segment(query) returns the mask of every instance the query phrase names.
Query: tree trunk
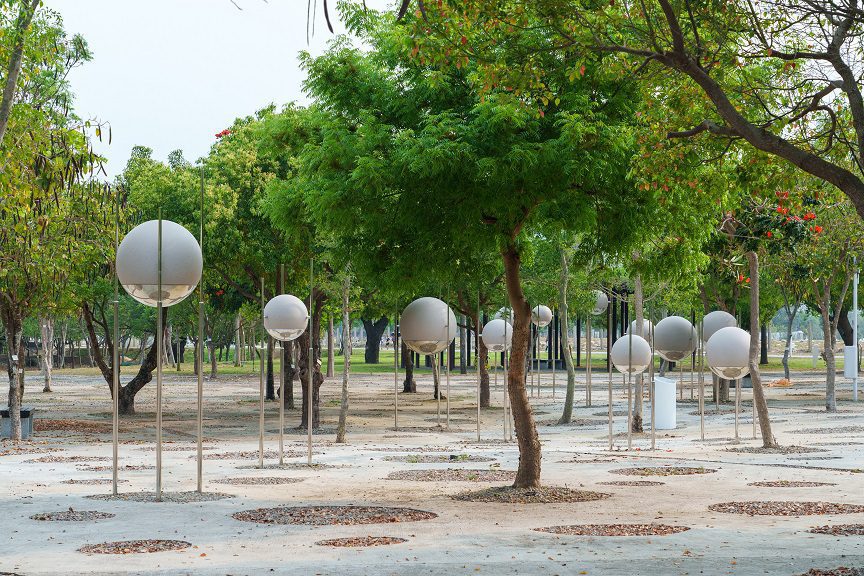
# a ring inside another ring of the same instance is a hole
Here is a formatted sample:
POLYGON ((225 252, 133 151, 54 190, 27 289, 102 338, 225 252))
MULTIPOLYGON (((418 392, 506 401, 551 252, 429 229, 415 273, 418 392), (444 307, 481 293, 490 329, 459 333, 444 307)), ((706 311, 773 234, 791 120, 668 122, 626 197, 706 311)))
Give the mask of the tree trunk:
POLYGON ((840 313, 835 322, 837 327, 837 331, 840 335, 842 340, 843 340, 844 346, 854 346, 854 340, 853 329, 848 317, 849 312, 849 308, 845 306, 841 306, 840 313))
POLYGON ((274 377, 274 364, 273 359, 275 346, 273 338, 268 335, 267 338, 267 355, 266 359, 267 363, 265 399, 269 401, 276 401, 274 377))
POLYGON ((562 328, 560 337, 562 347, 564 351, 564 358, 567 375, 567 385, 563 413, 557 424, 565 424, 572 421, 572 410, 574 402, 576 377, 569 340, 569 321, 567 295, 569 276, 568 255, 563 247, 560 256, 561 266, 559 283, 558 304, 560 321, 562 328))
POLYGON ((53 362, 54 358, 54 319, 50 317, 43 317, 39 319, 41 342, 41 361, 44 380, 43 392, 50 393, 51 391, 53 362))
POLYGON ((285 403, 285 409, 295 409, 294 388, 294 380, 298 372, 298 368, 294 359, 296 356, 296 340, 289 343, 283 350, 283 364, 284 368, 283 377, 283 385, 286 389, 284 395, 280 390, 280 395, 285 403))
POLYGON ((437 352, 436 354, 428 356, 431 360, 431 365, 433 376, 433 399, 444 399, 444 396, 440 394, 440 389, 439 385, 440 381, 440 363, 437 352))
MULTIPOLYGON (((337 431, 336 443, 344 443, 346 440, 346 427, 347 415, 349 407, 349 398, 348 391, 351 356, 350 319, 349 310, 350 276, 346 274, 343 286, 342 303, 342 339, 344 344, 342 388, 340 410, 337 431)), ((328 340, 328 348, 331 353, 330 358, 332 359, 333 322, 331 316, 329 325, 330 329, 328 340)))
POLYGON ((760 339, 760 359, 759 361, 760 365, 768 365, 768 358, 770 339, 770 333, 766 324, 761 324, 760 329, 761 338, 760 339))
POLYGON ((173 338, 173 327, 170 322, 166 330, 165 341, 163 346, 166 356, 166 360, 165 364, 172 367, 176 367, 176 358, 174 353, 173 338))
POLYGON ((751 280, 750 297, 750 336, 749 365, 752 387, 753 399, 758 417, 764 448, 775 447, 777 444, 772 432, 766 399, 762 385, 759 370, 760 334, 759 315, 759 271, 758 254, 750 250, 747 255, 751 280))
POLYGON ((835 382, 836 378, 836 362, 834 350, 835 341, 830 318, 830 312, 831 308, 830 303, 830 283, 826 282, 823 288, 823 294, 820 300, 820 309, 822 321, 823 335, 823 354, 826 364, 826 392, 825 401, 826 411, 835 413, 837 409, 836 402, 835 382))
POLYGON ((211 336, 208 346, 210 357, 210 361, 211 367, 209 379, 212 380, 216 380, 218 376, 218 367, 217 360, 215 354, 215 345, 213 341, 211 336))
MULTIPOLYGON (((478 338, 478 360, 480 364, 480 404, 482 408, 489 408, 491 405, 491 397, 489 367, 489 352, 482 338, 478 338)), ((478 333, 482 331, 483 326, 480 324, 482 318, 474 316, 474 324, 478 333)))
MULTIPOLYGON (((401 343, 401 358, 405 371, 405 377, 403 383, 403 392, 408 393, 416 393, 416 382, 414 379, 414 372, 413 353, 407 347, 403 340, 401 343)), ((348 340, 345 340, 343 345, 350 349, 350 331, 348 331, 348 340)))
POLYGON ((10 302, 5 305, 0 305, 0 310, 6 337, 7 357, 7 371, 9 382, 8 405, 10 420, 10 438, 16 442, 21 441, 21 426, 20 413, 22 396, 20 392, 24 384, 24 362, 25 352, 22 338, 23 318, 10 302))
POLYGON ((378 364, 380 355, 380 343, 381 337, 390 320, 385 316, 381 316, 376 322, 369 319, 361 318, 362 323, 366 334, 366 340, 364 356, 364 362, 367 364, 378 364))
MULTIPOLYGON (((634 412, 631 424, 631 432, 640 433, 643 431, 643 407, 644 377, 643 373, 639 373, 636 377, 635 385, 636 389, 634 400, 634 412)), ((637 274, 635 278, 634 287, 634 297, 635 319, 636 326, 644 326, 644 289, 641 274, 637 274)))
POLYGON ((466 326, 467 322, 467 317, 463 314, 459 329, 459 353, 460 357, 459 364, 459 372, 463 375, 467 374, 467 365, 466 361, 467 351, 466 347, 467 339, 467 330, 466 326))
POLYGON ((530 340, 531 311, 522 289, 520 273, 521 261, 520 253, 515 245, 511 243, 502 252, 508 298, 514 313, 514 331, 512 341, 511 356, 512 360, 508 374, 508 394, 513 413, 514 425, 519 447, 519 464, 513 486, 517 488, 532 488, 540 486, 541 463, 541 447, 531 406, 529 402, 525 386, 526 357, 530 340))
POLYGON ((65 358, 67 350, 68 321, 64 320, 61 324, 60 339, 59 337, 60 346, 58 352, 57 363, 57 367, 61 369, 65 368, 65 358))
POLYGON ((789 306, 786 309, 787 315, 787 319, 784 351, 782 361, 784 372, 784 376, 788 381, 790 378, 789 361, 791 353, 792 339, 792 335, 794 320, 798 311, 799 303, 796 303, 794 307, 790 310, 789 306))
POLYGON ((237 367, 241 366, 241 352, 242 348, 241 329, 241 317, 239 312, 235 315, 234 328, 234 352, 233 365, 237 367))
POLYGON ((332 314, 328 318, 327 350, 327 377, 333 377, 335 374, 334 342, 334 324, 332 314))
POLYGON ((314 303, 312 315, 312 333, 310 341, 309 330, 305 331, 297 340, 298 344, 298 359, 299 375, 302 391, 301 421, 300 428, 306 428, 308 424, 308 404, 311 399, 313 412, 311 425, 313 429, 320 427, 320 387, 324 381, 324 377, 321 371, 320 352, 320 324, 321 310, 324 296, 316 290, 313 297, 314 303), (312 374, 312 389, 310 394, 309 385, 309 370, 312 374), (310 342, 313 350, 310 359, 310 342))
MULTIPOLYGON (((138 371, 133 379, 124 386, 121 385, 118 398, 119 408, 119 413, 123 415, 130 415, 135 413, 134 400, 136 395, 152 378, 152 374, 157 365, 157 340, 158 336, 154 336, 152 344, 147 354, 143 359, 138 371)), ((86 339, 90 347, 94 352, 94 359, 109 387, 109 394, 113 398, 113 370, 118 368, 108 364, 105 360, 98 345, 98 338, 95 331, 92 313, 88 304, 84 303, 81 308, 86 327, 86 339)), ((104 337, 108 350, 108 355, 113 358, 113 343, 110 333, 105 333, 104 337)), ((167 325, 167 308, 163 308, 163 326, 167 325)))

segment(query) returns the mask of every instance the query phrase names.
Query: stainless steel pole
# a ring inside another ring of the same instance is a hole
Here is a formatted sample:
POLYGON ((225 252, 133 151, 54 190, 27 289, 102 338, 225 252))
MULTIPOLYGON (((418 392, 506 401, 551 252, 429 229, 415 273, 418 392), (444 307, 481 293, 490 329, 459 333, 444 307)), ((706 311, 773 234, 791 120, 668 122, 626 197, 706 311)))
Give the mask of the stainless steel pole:
POLYGON ((308 461, 308 465, 312 466, 312 459, 313 441, 312 437, 313 421, 313 403, 314 397, 313 374, 313 370, 315 363, 314 355, 313 332, 313 302, 314 280, 314 259, 310 258, 309 314, 308 325, 309 336, 308 367, 308 404, 307 427, 308 461))
MULTIPOLYGON (((112 444, 112 493, 117 496, 118 490, 119 439, 119 374, 120 370, 119 351, 120 346, 119 337, 119 284, 115 264, 114 285, 113 319, 112 394, 112 444)), ((115 260, 119 245, 119 190, 118 190, 115 205, 115 260)))
MULTIPOLYGON (((612 323, 611 308, 607 308, 607 348, 610 352, 607 358, 608 376, 608 416, 609 438, 609 449, 610 451, 614 448, 613 425, 613 392, 612 373, 613 367, 611 359, 611 351, 612 323)), ((615 303, 615 298, 614 293, 610 293, 610 306, 614 307, 615 303)))
MULTIPOLYGON (((655 420, 656 412, 656 389, 654 369, 654 355, 655 351, 654 336, 654 323, 652 322, 649 329, 649 333, 651 352, 651 361, 649 367, 649 390, 651 406, 651 450, 656 450, 656 424, 655 420)), ((651 315, 649 311, 649 320, 651 320, 651 315)))
POLYGON ((590 407, 592 403, 591 396, 592 372, 592 339, 591 318, 591 314, 586 315, 586 399, 586 407, 590 407))
POLYGON ((157 347, 156 418, 157 437, 156 454, 156 500, 161 502, 162 496, 162 379, 163 335, 163 324, 162 315, 163 311, 162 296, 162 215, 160 206, 158 213, 157 252, 157 326, 155 335, 157 347))
MULTIPOLYGON (((633 330, 631 329, 628 336, 628 362, 627 385, 628 412, 627 421, 627 434, 628 450, 632 449, 632 407, 633 403, 632 392, 632 344, 633 330)), ((629 316, 629 298, 625 304, 627 307, 627 312, 629 316)))
MULTIPOLYGON (((203 286, 204 278, 202 273, 198 289, 199 300, 198 305, 198 350, 197 397, 197 492, 202 494, 203 488, 203 353, 205 308, 203 286)), ((200 203, 199 244, 203 253, 204 213, 204 171, 202 166, 201 172, 200 203)))
MULTIPOLYGON (((284 419, 284 414, 286 395, 284 379, 285 363, 285 349, 284 351, 285 341, 279 341, 280 349, 279 376, 279 430, 278 434, 279 446, 279 466, 284 465, 284 428, 285 424, 284 419)), ((280 283, 281 291, 285 291, 285 276, 284 263, 280 263, 280 283)))
POLYGON ((446 429, 449 430, 450 422, 450 353, 450 338, 449 334, 450 326, 450 311, 449 304, 445 303, 446 323, 446 337, 445 339, 447 343, 446 347, 442 354, 445 360, 446 390, 446 429))
POLYGON ((703 442, 705 439, 705 427, 704 384, 704 342, 703 344, 704 316, 703 318, 703 322, 700 322, 697 336, 698 340, 697 344, 699 356, 699 400, 700 422, 700 438, 703 442))
POLYGON ((394 430, 398 430, 398 388, 399 366, 399 329, 398 322, 399 316, 398 309, 394 315, 394 335, 393 339, 394 351, 394 430))
POLYGON ((265 421, 264 412, 265 390, 265 357, 267 332, 264 327, 263 318, 263 312, 265 304, 265 297, 264 292, 265 286, 263 277, 260 278, 261 292, 261 315, 262 331, 259 386, 259 468, 264 468, 264 435, 265 421))
POLYGON ((557 310, 557 306, 553 306, 553 319, 550 325, 549 329, 551 345, 549 354, 552 365, 552 397, 554 400, 556 393, 556 364, 559 346, 558 344, 558 340, 560 336, 560 326, 556 314, 557 310))
POLYGON ((475 324, 475 349, 477 373, 476 394, 477 428, 477 440, 480 441, 481 437, 480 410, 481 398, 481 371, 479 350, 480 336, 481 309, 480 302, 480 293, 478 289, 477 320, 475 324))
POLYGON ((853 287, 853 321, 852 325, 853 331, 854 358, 855 362, 853 380, 853 401, 858 402, 858 359, 859 353, 858 330, 858 318, 859 314, 858 301, 858 295, 859 273, 857 265, 857 257, 853 257, 854 272, 853 287))

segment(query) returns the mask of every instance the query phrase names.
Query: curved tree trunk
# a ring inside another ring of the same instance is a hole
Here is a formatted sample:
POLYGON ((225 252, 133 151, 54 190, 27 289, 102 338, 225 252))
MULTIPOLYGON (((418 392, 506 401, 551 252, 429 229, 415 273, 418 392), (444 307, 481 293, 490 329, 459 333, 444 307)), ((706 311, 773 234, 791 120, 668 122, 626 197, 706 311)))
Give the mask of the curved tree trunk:
MULTIPOLYGON (((413 354, 407 347, 403 340, 401 343, 401 358, 405 371, 405 377, 403 383, 403 392, 408 393, 416 393, 416 383, 414 379, 414 371, 413 354)), ((350 346, 350 331, 348 336, 349 348, 350 346)))
POLYGON ((560 322, 563 328, 560 335, 561 341, 561 346, 564 351, 564 358, 567 375, 567 385, 563 410, 558 424, 570 423, 572 419, 572 410, 574 402, 576 377, 569 340, 569 321, 567 295, 569 276, 569 264, 566 249, 562 248, 560 258, 561 263, 558 298, 558 306, 560 322))
POLYGON ((52 376, 54 352, 54 319, 50 317, 43 317, 39 319, 41 342, 41 349, 40 354, 44 381, 43 392, 49 393, 52 392, 51 383, 52 385, 52 376))
POLYGON ((514 423, 519 449, 519 464, 513 486, 517 488, 540 487, 541 463, 541 447, 531 406, 529 402, 525 385, 526 356, 530 342, 530 333, 531 311, 521 284, 521 258, 517 247, 511 243, 501 252, 505 271, 505 281, 509 301, 514 313, 514 331, 512 340, 511 359, 508 375, 508 394, 513 413, 514 423))
POLYGON ((364 356, 364 362, 367 364, 378 364, 380 360, 380 340, 390 320, 385 316, 383 316, 376 321, 364 318, 361 318, 366 336, 366 340, 364 356))
POLYGON ((750 298, 750 333, 749 366, 752 385, 753 401, 756 407, 764 448, 775 447, 777 443, 772 432, 767 403, 761 380, 759 369, 760 340, 759 307, 759 270, 758 255, 752 251, 746 253, 749 264, 749 270, 751 279, 750 298))

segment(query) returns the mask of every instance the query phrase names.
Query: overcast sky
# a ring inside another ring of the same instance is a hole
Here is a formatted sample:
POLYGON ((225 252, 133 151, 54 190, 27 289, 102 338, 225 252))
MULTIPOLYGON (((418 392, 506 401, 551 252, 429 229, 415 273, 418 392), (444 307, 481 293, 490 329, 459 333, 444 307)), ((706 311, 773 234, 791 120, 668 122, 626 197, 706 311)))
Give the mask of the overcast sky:
MULTIPOLYGON (((332 35, 327 30, 319 0, 314 38, 306 45, 306 1, 296 0, 234 0, 241 10, 229 0, 46 0, 44 5, 61 13, 67 33, 80 33, 88 42, 94 58, 70 76, 79 116, 109 121, 113 129, 112 145, 96 143, 96 149, 109 159, 106 169, 112 177, 122 171, 133 145, 153 147, 155 158, 165 159, 170 151, 180 148, 191 162, 207 153, 216 133, 229 126, 235 117, 247 115, 271 103, 306 102, 301 89, 303 77, 296 58, 302 49, 319 55, 332 35)), ((369 7, 383 7, 392 3, 385 0, 370 0, 369 7)), ((337 33, 343 29, 331 12, 337 33)))

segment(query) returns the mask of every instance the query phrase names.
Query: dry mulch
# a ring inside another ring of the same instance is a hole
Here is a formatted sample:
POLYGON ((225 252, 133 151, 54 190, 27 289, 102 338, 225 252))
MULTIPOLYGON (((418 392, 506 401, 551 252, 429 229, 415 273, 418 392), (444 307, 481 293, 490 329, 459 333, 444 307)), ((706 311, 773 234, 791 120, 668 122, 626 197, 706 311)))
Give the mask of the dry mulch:
POLYGON ((46 456, 34 459, 25 460, 24 463, 55 463, 78 462, 95 462, 109 460, 111 459, 107 457, 87 456, 50 456, 46 456))
POLYGON ((850 426, 845 426, 821 428, 810 428, 791 430, 788 432, 799 434, 830 434, 851 433, 864 432, 864 426, 858 425, 854 425, 850 426))
POLYGON ((99 421, 67 419, 40 419, 34 420, 34 430, 38 432, 55 431, 73 432, 94 433, 107 433, 113 431, 113 424, 99 421))
MULTIPOLYGON (((154 470, 156 466, 152 465, 122 465, 118 467, 118 471, 133 471, 154 470)), ((89 466, 86 465, 82 466, 78 466, 78 470, 85 471, 112 471, 114 467, 109 465, 107 466, 89 466)))
MULTIPOLYGON (((259 450, 251 450, 249 451, 239 451, 212 453, 204 454, 204 459, 209 460, 246 460, 259 458, 259 450)), ((307 454, 296 451, 286 450, 283 453, 285 458, 294 458, 304 456, 307 454)), ((274 450, 264 450, 264 459, 273 459, 279 456, 278 451, 274 450)), ((192 455, 188 458, 193 459, 197 458, 197 455, 192 455)))
POLYGON ((602 420, 586 418, 573 418, 570 422, 561 424, 557 419, 547 420, 537 422, 537 425, 544 426, 563 426, 582 427, 605 426, 609 423, 605 420, 602 420))
POLYGON ((817 460, 828 460, 841 459, 841 456, 833 456, 829 455, 827 456, 793 456, 788 459, 791 460, 798 460, 802 461, 817 460))
POLYGON ((864 536, 864 524, 840 524, 836 525, 829 525, 814 527, 807 532, 818 534, 823 534, 837 536, 864 536))
POLYGON ((25 445, 11 445, 0 450, 0 456, 24 455, 41 454, 64 451, 66 450, 63 448, 33 447, 25 445))
POLYGON ((260 468, 257 464, 253 465, 244 465, 234 467, 239 470, 255 470, 268 469, 291 470, 316 470, 342 468, 350 468, 351 466, 346 464, 334 465, 335 464, 317 463, 309 464, 305 462, 286 462, 280 465, 277 461, 277 463, 265 463, 264 467, 260 468))
POLYGON ((281 477, 274 477, 241 477, 225 478, 212 481, 217 484, 238 485, 274 485, 298 483, 304 480, 303 478, 281 477))
POLYGON ((387 456, 383 459, 389 461, 412 463, 447 463, 470 462, 488 462, 496 460, 491 457, 463 454, 451 454, 447 455, 441 454, 411 454, 407 455, 401 455, 387 456))
POLYGON ((782 455, 789 454, 799 454, 808 453, 827 452, 823 449, 802 446, 790 445, 788 446, 780 446, 768 448, 760 447, 743 446, 726 448, 725 451, 730 452, 754 454, 778 454, 782 455))
POLYGON ((563 487, 517 488, 510 486, 483 489, 478 491, 463 492, 453 496, 455 500, 476 502, 519 504, 534 503, 566 503, 596 501, 610 497, 610 494, 598 492, 575 490, 563 487))
POLYGON ((634 480, 632 481, 612 481, 598 482, 599 485, 620 486, 656 486, 665 485, 665 483, 660 481, 634 480))
POLYGON ((165 551, 175 551, 184 550, 191 547, 191 543, 178 540, 171 540, 150 539, 146 540, 138 540, 107 542, 84 546, 78 549, 79 552, 90 554, 122 554, 149 553, 165 551))
POLYGON ((407 539, 395 537, 383 536, 364 536, 360 537, 340 538, 317 541, 315 544, 320 546, 339 547, 367 547, 396 544, 407 542, 407 539))
POLYGON ((805 573, 799 576, 864 576, 864 571, 855 568, 841 567, 843 566, 832 569, 816 569, 814 568, 805 573))
POLYGON ((864 505, 847 504, 812 501, 741 501, 739 502, 729 502, 713 504, 708 507, 711 511, 737 514, 779 516, 829 515, 838 514, 864 513, 864 505))
POLYGON ((385 479, 390 480, 424 481, 437 482, 452 481, 463 482, 489 482, 512 481, 515 476, 515 471, 496 470, 448 469, 428 469, 426 470, 411 470, 391 472, 385 479))
POLYGON ((671 476, 692 475, 705 474, 717 472, 717 470, 708 468, 700 467, 663 466, 661 467, 642 467, 626 468, 611 470, 609 472, 614 474, 636 476, 671 476))
POLYGON ((452 452, 455 448, 443 446, 413 447, 368 447, 363 450, 375 452, 412 452, 423 453, 446 452, 452 452))
POLYGON ((30 516, 30 519, 42 521, 86 521, 113 518, 116 514, 96 511, 77 511, 70 508, 69 510, 57 512, 40 513, 30 516))
POLYGON ((837 442, 823 442, 813 443, 813 445, 818 446, 845 446, 860 445, 864 445, 864 442, 854 441, 841 441, 837 442))
MULTIPOLYGON (((65 484, 88 485, 105 485, 113 483, 113 479, 107 478, 93 478, 89 479, 69 479, 61 482, 65 484)), ((118 479, 118 483, 125 483, 129 480, 122 479, 118 479)))
POLYGON ((599 524, 555 526, 533 529, 537 531, 558 534, 585 536, 662 536, 680 533, 691 529, 685 526, 676 526, 651 523, 653 524, 599 524))
MULTIPOLYGON (((177 445, 168 443, 170 444, 163 444, 162 449, 163 452, 174 452, 193 451, 197 451, 197 445, 177 445)), ((143 446, 137 449, 143 451, 156 452, 156 446, 143 446)), ((202 450, 212 450, 216 447, 210 446, 202 446, 202 450)))
POLYGON ((836 485, 836 483, 812 481, 801 481, 779 480, 774 481, 763 481, 748 483, 748 486, 780 488, 809 487, 832 486, 836 485))
POLYGON ((575 464, 590 463, 607 463, 618 462, 618 460, 611 458, 575 458, 570 460, 563 460, 556 462, 566 464, 571 463, 575 464))
MULTIPOLYGON (((613 417, 618 417, 627 416, 628 412, 625 410, 613 410, 613 417)), ((594 416, 603 417, 608 417, 608 411, 604 412, 597 412, 593 413, 594 416)))
POLYGON ((426 520, 436 518, 437 514, 429 512, 407 508, 362 506, 301 506, 295 507, 284 506, 269 508, 261 508, 239 512, 232 515, 236 520, 266 524, 323 526, 332 525, 353 525, 393 523, 426 520))
MULTIPOLYGON (((187 491, 183 492, 162 492, 162 498, 161 502, 170 503, 186 503, 207 502, 229 498, 233 498, 233 495, 213 492, 205 492, 199 493, 195 491, 187 491)), ((87 498, 95 500, 114 501, 141 502, 157 502, 155 492, 134 492, 130 493, 121 493, 116 495, 110 494, 99 494, 87 496, 87 498)))

